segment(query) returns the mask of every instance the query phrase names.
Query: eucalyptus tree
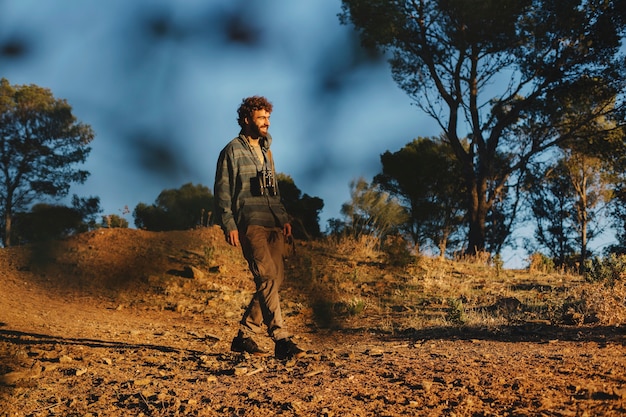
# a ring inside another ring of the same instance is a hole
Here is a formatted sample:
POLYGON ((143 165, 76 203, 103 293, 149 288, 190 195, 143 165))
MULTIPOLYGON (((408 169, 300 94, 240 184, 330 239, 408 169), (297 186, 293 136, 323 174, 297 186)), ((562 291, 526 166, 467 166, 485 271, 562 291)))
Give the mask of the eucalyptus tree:
POLYGON ((546 166, 530 177, 528 195, 536 224, 535 237, 539 244, 548 251, 558 266, 572 266, 574 262, 581 268, 590 256, 589 243, 604 232, 609 224, 618 219, 610 219, 611 208, 615 206, 616 192, 621 186, 614 183, 614 175, 608 168, 606 162, 599 158, 569 149, 563 151, 560 158, 554 163, 546 166))
POLYGON ((467 253, 485 250, 487 233, 486 227, 491 209, 517 184, 531 162, 563 143, 580 137, 579 132, 599 118, 615 121, 618 126, 624 123, 625 62, 620 50, 625 30, 626 0, 342 0, 341 23, 354 25, 366 47, 376 48, 388 54, 393 78, 421 110, 437 122, 460 164, 459 173, 465 183, 469 227, 467 253), (576 107, 577 118, 564 117, 581 101, 590 105, 576 107))

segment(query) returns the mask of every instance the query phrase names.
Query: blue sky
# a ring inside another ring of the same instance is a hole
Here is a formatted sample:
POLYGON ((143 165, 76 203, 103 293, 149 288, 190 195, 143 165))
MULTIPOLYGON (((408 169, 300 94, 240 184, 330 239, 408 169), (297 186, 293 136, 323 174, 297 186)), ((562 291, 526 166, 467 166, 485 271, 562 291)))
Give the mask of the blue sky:
MULTIPOLYGON (((13 84, 34 84, 50 89, 57 98, 67 99, 79 120, 92 126, 97 134, 85 169, 92 173, 85 185, 72 187, 70 194, 100 197, 103 214, 123 214, 125 206, 132 211, 140 201, 151 205, 161 191, 190 183, 213 186, 216 159, 221 148, 239 132, 235 112, 243 97, 262 94, 274 102, 271 131, 277 171, 290 175, 302 192, 325 200, 320 222, 323 231, 329 218, 340 217, 341 204, 349 200, 349 182, 362 176, 368 181, 381 170, 379 156, 387 150, 396 151, 415 138, 440 135, 440 128, 418 110, 392 80, 389 67, 385 59, 371 59, 359 46, 352 28, 339 24, 340 0, 0 0, 0 75, 13 84)), ((507 266, 518 267, 526 262, 524 251, 508 251, 503 256, 507 266)), ((133 225, 131 214, 123 216, 133 225)))
POLYGON ((339 217, 341 204, 349 199, 349 181, 363 175, 369 182, 380 169, 379 155, 387 150, 396 151, 416 137, 439 134, 433 122, 424 117, 392 80, 389 68, 384 60, 362 62, 351 28, 339 24, 340 0, 201 1, 127 0, 98 1, 86 0, 0 0, 0 42, 21 44, 21 54, 0 57, 0 75, 14 84, 34 84, 51 89, 55 97, 67 99, 78 118, 94 128, 96 135, 86 169, 92 173, 87 182, 70 190, 80 196, 99 196, 105 214, 120 213, 126 205, 131 210, 140 202, 151 204, 162 190, 190 183, 213 186, 216 159, 220 149, 239 132, 235 112, 243 97, 258 94, 267 96, 274 104, 271 130, 278 171, 291 175, 301 192, 324 199, 321 229, 325 229, 327 218, 339 217))

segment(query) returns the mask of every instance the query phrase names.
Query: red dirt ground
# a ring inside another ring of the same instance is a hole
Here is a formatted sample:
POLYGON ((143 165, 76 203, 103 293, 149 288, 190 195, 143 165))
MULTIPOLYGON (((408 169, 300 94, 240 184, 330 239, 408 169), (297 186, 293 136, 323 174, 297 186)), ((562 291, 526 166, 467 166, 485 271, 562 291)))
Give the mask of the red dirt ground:
MULTIPOLYGON (((305 358, 287 361, 230 353, 229 346, 243 308, 253 288, 240 252, 226 245, 217 227, 185 232, 154 233, 128 229, 103 229, 35 248, 0 248, 0 415, 5 416, 413 416, 610 416, 626 413, 626 340, 624 327, 531 325, 504 328, 495 332, 450 327, 389 333, 377 331, 365 312, 353 325, 328 330, 318 325, 292 270, 282 293, 287 325, 296 333, 296 341, 310 352, 305 358)), ((269 350, 272 343, 266 338, 257 341, 269 350)))

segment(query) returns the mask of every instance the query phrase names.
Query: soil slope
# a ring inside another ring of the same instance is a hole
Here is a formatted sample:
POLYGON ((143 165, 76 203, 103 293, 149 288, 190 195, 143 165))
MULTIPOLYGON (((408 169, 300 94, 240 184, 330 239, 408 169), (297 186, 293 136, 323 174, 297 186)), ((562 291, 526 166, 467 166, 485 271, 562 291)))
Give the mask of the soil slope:
MULTIPOLYGON (((308 354, 305 358, 287 361, 230 353, 229 346, 244 306, 251 295, 252 285, 246 266, 237 249, 227 246, 218 228, 208 228, 185 232, 156 233, 129 229, 103 229, 40 246, 0 249, 0 416, 431 416, 575 416, 620 415, 626 412, 626 338, 623 326, 559 325, 537 320, 494 328, 451 326, 408 327, 386 331, 382 321, 418 316, 415 306, 380 306, 355 312, 340 323, 321 320, 315 309, 320 293, 304 281, 323 268, 310 262, 334 262, 348 274, 368 274, 367 284, 359 283, 363 294, 399 290, 395 280, 406 280, 378 262, 358 263, 316 253, 312 244, 299 244, 294 257, 288 261, 289 278, 282 292, 286 322, 308 354)), ((260 337, 258 343, 271 351, 270 339, 260 337)), ((344 291, 339 283, 329 283, 335 294, 344 291)))

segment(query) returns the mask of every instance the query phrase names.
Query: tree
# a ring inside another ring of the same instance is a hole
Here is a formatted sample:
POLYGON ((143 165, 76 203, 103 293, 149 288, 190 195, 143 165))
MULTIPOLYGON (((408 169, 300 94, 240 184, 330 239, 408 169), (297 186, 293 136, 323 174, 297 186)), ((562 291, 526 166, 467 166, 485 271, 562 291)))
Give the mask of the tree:
POLYGON ((129 224, 126 219, 116 214, 111 214, 102 217, 102 221, 101 223, 102 227, 111 228, 128 228, 129 224))
POLYGON ((397 200, 388 193, 381 190, 379 186, 369 184, 362 178, 350 183, 351 195, 351 201, 342 205, 341 213, 347 218, 344 230, 348 231, 356 236, 365 235, 371 235, 377 238, 382 242, 386 236, 398 230, 409 219, 405 209, 401 206, 397 200))
POLYGON ((90 126, 78 122, 72 113, 72 107, 64 100, 54 98, 50 90, 33 85, 23 86, 12 86, 3 77, 0 81, 0 207, 1 221, 3 225, 2 240, 5 246, 11 246, 11 233, 13 214, 19 210, 25 210, 37 199, 45 196, 60 197, 66 196, 72 183, 83 183, 90 174, 86 171, 75 168, 75 164, 84 163, 91 149, 88 145, 94 139, 94 134, 90 126))
POLYGON ((287 212, 291 218, 294 237, 301 239, 308 239, 320 237, 321 233, 319 223, 319 214, 324 205, 323 200, 317 197, 312 197, 307 194, 302 195, 301 191, 295 184, 292 178, 286 174, 278 173, 277 177, 281 198, 287 212))
POLYGON ((199 225, 205 225, 209 223, 214 202, 214 198, 208 187, 201 185, 195 185, 188 183, 177 189, 171 189, 163 190, 156 199, 155 203, 149 206, 141 202, 137 205, 133 213, 136 227, 154 231, 185 230, 193 228, 199 225))
POLYGON ((608 248, 608 253, 615 253, 621 255, 626 255, 626 181, 617 188, 614 201, 615 203, 612 207, 612 217, 615 221, 617 243, 608 248))
POLYGON ((567 260, 575 253, 575 232, 573 228, 575 208, 574 193, 573 187, 568 177, 564 161, 560 159, 558 163, 545 168, 539 168, 528 176, 528 184, 530 200, 529 202, 536 225, 534 236, 538 243, 547 250, 552 260, 559 266, 565 265, 567 260))
POLYGON ((484 250, 486 243, 488 214, 507 188, 513 188, 530 162, 566 141, 580 138, 580 130, 602 117, 623 123, 624 101, 617 101, 615 106, 598 106, 625 93, 625 67, 619 52, 624 31, 626 1, 583 0, 501 0, 495 1, 473 0, 343 0, 340 19, 343 24, 352 23, 360 34, 364 45, 389 52, 392 75, 397 83, 414 101, 418 107, 437 122, 461 167, 459 173, 465 183, 469 212, 468 253, 484 250), (577 107, 577 118, 567 118, 575 97, 582 97, 591 105, 577 107), (467 147, 462 140, 467 137, 470 142, 467 147))
POLYGON ((34 205, 30 212, 19 212, 14 214, 14 224, 11 231, 12 235, 11 241, 18 244, 30 243, 62 238, 94 229, 98 226, 95 221, 95 217, 100 210, 98 197, 80 198, 74 194, 71 207, 59 205, 40 203, 34 205))
POLYGON ((407 228, 415 244, 421 246, 430 241, 439 249, 441 257, 445 254, 451 237, 460 233, 464 223, 466 208, 464 196, 463 182, 458 177, 458 163, 448 146, 439 138, 418 138, 394 153, 388 151, 381 155, 382 173, 375 176, 374 183, 380 185, 382 189, 398 197, 409 213, 407 228))
POLYGON ((550 164, 544 171, 534 175, 529 190, 531 205, 537 224, 535 236, 539 243, 547 248, 558 266, 567 265, 574 254, 579 253, 578 265, 582 267, 589 256, 588 244, 590 240, 602 231, 601 215, 607 208, 612 196, 611 185, 604 174, 605 170, 601 159, 567 149, 555 164, 550 164))
POLYGON ((575 228, 577 232, 580 252, 579 264, 581 268, 589 256, 588 244, 598 233, 602 228, 598 221, 605 210, 611 197, 611 191, 608 183, 603 176, 603 163, 599 158, 574 152, 567 154, 566 164, 568 176, 575 192, 575 228))
MULTIPOLYGON (((625 137, 623 128, 616 128, 617 123, 599 116, 591 123, 579 129, 578 135, 560 144, 558 152, 555 156, 561 156, 555 165, 548 163, 544 174, 539 175, 537 183, 547 183, 547 193, 530 189, 531 201, 535 207, 551 205, 544 200, 552 198, 559 202, 559 208, 565 208, 560 222, 562 226, 569 225, 569 230, 562 228, 553 229, 560 243, 558 252, 555 252, 557 264, 563 265, 571 250, 570 246, 577 247, 580 257, 577 261, 581 269, 588 257, 588 243, 605 228, 602 214, 607 213, 621 183, 619 162, 622 157, 625 137), (570 233, 576 235, 576 245, 565 244, 570 233)), ((561 116, 573 120, 578 117, 579 109, 592 106, 614 107, 615 98, 602 103, 592 103, 586 95, 582 97, 574 95, 564 96, 568 111, 561 116)), ((542 214, 547 217, 538 221, 540 228, 542 222, 555 225, 555 212, 548 211, 542 214)), ((548 230, 548 236, 554 234, 548 230)))

